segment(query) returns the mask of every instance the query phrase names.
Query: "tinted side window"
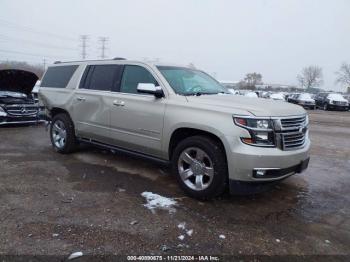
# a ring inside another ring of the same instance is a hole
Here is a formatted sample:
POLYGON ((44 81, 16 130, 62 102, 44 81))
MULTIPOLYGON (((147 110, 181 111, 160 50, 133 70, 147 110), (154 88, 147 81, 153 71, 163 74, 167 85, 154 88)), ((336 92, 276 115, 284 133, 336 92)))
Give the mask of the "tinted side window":
POLYGON ((109 91, 118 89, 120 84, 120 80, 122 72, 122 65, 94 65, 92 66, 88 66, 83 76, 82 81, 80 88, 82 88, 94 90, 109 91))
POLYGON ((70 80, 72 76, 78 67, 78 65, 70 65, 68 66, 61 66, 49 67, 46 72, 42 81, 41 84, 42 87, 63 88, 65 88, 70 80))
POLYGON ((126 65, 128 66, 125 66, 121 84, 120 91, 120 92, 127 93, 132 93, 137 94, 137 87, 139 83, 152 83, 158 86, 157 82, 150 72, 144 68, 140 66, 130 65, 126 65))

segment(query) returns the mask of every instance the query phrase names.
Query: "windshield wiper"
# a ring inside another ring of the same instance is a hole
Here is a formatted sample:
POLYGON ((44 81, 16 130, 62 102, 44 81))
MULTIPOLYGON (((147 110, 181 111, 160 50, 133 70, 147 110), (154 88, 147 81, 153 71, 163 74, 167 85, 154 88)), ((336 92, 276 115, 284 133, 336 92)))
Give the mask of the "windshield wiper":
POLYGON ((187 96, 194 96, 209 95, 215 95, 219 93, 207 92, 196 92, 194 93, 189 93, 184 95, 187 96))

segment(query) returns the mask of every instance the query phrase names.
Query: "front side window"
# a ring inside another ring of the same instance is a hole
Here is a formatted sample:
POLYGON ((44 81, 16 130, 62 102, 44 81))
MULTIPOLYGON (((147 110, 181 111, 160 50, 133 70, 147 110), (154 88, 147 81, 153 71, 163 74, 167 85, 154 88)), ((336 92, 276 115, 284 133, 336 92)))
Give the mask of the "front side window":
POLYGON ((87 67, 86 72, 83 77, 83 84, 81 88, 93 90, 110 91, 117 89, 119 86, 122 69, 122 66, 118 65, 93 65, 87 67))
POLYGON ((57 66, 49 67, 46 72, 44 76, 40 86, 42 87, 61 88, 66 88, 66 87, 72 76, 78 67, 78 65, 68 65, 66 66, 57 66))
POLYGON ((181 67, 165 66, 158 66, 158 68, 175 92, 176 93, 182 95, 193 95, 210 94, 214 94, 223 93, 230 94, 227 88, 223 86, 218 82, 207 74, 203 72, 198 70, 181 67))
POLYGON ((129 93, 136 94, 138 93, 137 88, 138 84, 141 83, 151 83, 157 86, 159 86, 157 82, 150 72, 144 68, 140 66, 132 65, 126 65, 124 69, 124 71, 121 83, 120 92, 125 93, 129 93))

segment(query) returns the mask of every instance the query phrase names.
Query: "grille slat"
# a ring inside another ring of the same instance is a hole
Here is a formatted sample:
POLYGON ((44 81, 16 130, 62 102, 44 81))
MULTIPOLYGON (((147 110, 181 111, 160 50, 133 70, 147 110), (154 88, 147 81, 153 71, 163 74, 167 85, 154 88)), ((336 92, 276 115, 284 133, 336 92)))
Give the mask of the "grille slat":
POLYGON ((284 150, 294 150, 303 147, 305 143, 306 139, 306 133, 304 129, 306 125, 306 115, 301 117, 290 118, 282 119, 280 120, 281 124, 281 128, 282 148, 284 150))
POLYGON ((300 137, 302 138, 287 140, 285 138, 284 142, 285 140, 285 144, 296 142, 304 141, 304 137, 300 137))

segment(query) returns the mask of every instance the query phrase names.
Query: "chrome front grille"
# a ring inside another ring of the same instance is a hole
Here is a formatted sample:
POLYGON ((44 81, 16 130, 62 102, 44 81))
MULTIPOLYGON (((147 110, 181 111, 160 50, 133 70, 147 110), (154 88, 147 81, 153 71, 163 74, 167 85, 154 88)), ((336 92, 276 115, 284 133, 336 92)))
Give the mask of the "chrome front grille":
POLYGON ((301 116, 299 117, 294 117, 284 118, 280 119, 275 122, 277 141, 279 141, 279 147, 283 150, 293 150, 301 148, 305 145, 307 134, 308 125, 306 116, 301 116))
POLYGON ((28 116, 32 116, 37 114, 38 112, 38 107, 36 106, 15 105, 14 105, 9 105, 11 106, 7 106, 5 109, 8 114, 12 116, 21 116, 19 117, 28 116))
POLYGON ((282 129, 296 129, 300 128, 300 127, 305 125, 306 117, 307 116, 303 116, 301 117, 289 118, 281 119, 281 125, 282 129))
POLYGON ((347 102, 339 101, 334 101, 332 102, 336 105, 346 106, 347 104, 347 102))
POLYGON ((306 134, 302 132, 297 132, 293 133, 283 133, 282 136, 282 148, 285 150, 299 148, 303 146, 305 142, 306 134))

